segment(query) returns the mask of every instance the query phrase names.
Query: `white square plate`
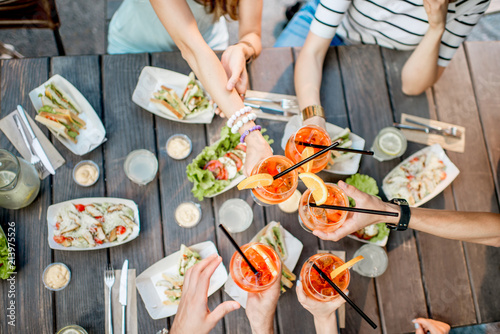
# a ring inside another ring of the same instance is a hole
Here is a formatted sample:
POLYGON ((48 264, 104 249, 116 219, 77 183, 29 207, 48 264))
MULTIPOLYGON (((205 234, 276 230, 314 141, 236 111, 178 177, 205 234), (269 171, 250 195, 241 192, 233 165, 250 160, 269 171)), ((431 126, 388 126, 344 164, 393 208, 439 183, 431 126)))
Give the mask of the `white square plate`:
MULTIPOLYGON (((284 232, 286 249, 288 250, 288 256, 284 263, 291 271, 293 271, 300 257, 301 252, 303 247, 303 244, 282 226, 284 232)), ((242 289, 229 277, 225 285, 224 289, 227 294, 236 301, 244 308, 246 307, 248 293, 242 289)), ((263 233, 261 229, 256 235, 250 242, 256 242, 257 238, 263 233)))
MULTIPOLYGON (((181 254, 179 250, 157 262, 140 274, 136 279, 136 285, 140 295, 151 318, 155 319, 159 319, 175 315, 179 305, 164 305, 163 302, 166 298, 164 293, 165 287, 156 287, 156 282, 163 279, 161 273, 174 274, 178 274, 178 261, 181 254)), ((208 297, 216 291, 226 282, 228 275, 223 263, 219 264, 211 278, 208 293, 208 297)), ((210 255, 218 253, 215 245, 212 241, 207 241, 190 246, 189 248, 199 253, 202 259, 209 257, 210 255)))
MULTIPOLYGON (((132 101, 141 107, 151 112, 160 117, 174 121, 185 123, 210 124, 215 113, 216 108, 215 104, 212 110, 208 110, 188 116, 186 119, 179 119, 173 115, 162 112, 154 103, 150 101, 154 93, 160 90, 162 85, 173 89, 181 99, 189 81, 189 77, 183 74, 165 69, 149 66, 145 66, 141 72, 135 89, 132 96, 132 101)), ((203 89, 206 95, 210 100, 210 97, 199 81, 198 82, 203 89)))
POLYGON ((80 131, 80 133, 77 137, 77 142, 76 144, 69 140, 56 135, 53 135, 65 146, 76 155, 81 156, 90 152, 102 144, 106 139, 105 137, 106 133, 105 129, 100 119, 94 109, 83 95, 71 83, 61 76, 56 74, 44 83, 30 92, 29 96, 34 107, 37 111, 43 106, 39 94, 43 94, 45 90, 45 85, 52 83, 61 89, 65 93, 69 95, 80 107, 82 111, 78 116, 84 121, 86 122, 86 128, 80 131))
POLYGON ((403 165, 415 157, 420 155, 424 153, 432 152, 437 155, 439 159, 443 162, 446 167, 446 178, 439 183, 433 192, 424 197, 421 201, 415 203, 412 207, 418 207, 424 204, 435 197, 451 184, 454 179, 458 176, 460 172, 450 159, 448 158, 443 149, 438 143, 420 150, 413 154, 403 161, 397 166, 387 174, 383 181, 382 188, 388 200, 390 200, 395 197, 389 193, 387 186, 387 181, 390 176, 403 165))
POLYGON ((70 251, 82 251, 95 250, 117 246, 128 242, 138 237, 140 230, 140 223, 138 207, 134 201, 126 199, 102 197, 92 197, 90 198, 85 198, 75 199, 55 204, 49 206, 47 211, 48 239, 49 247, 52 249, 70 251), (134 218, 136 225, 129 237, 121 242, 117 242, 98 244, 94 247, 85 248, 72 246, 71 247, 67 247, 55 242, 53 238, 56 227, 56 220, 58 211, 68 203, 75 204, 81 204, 86 205, 94 203, 104 203, 123 204, 131 208, 134 212, 134 218))
MULTIPOLYGON (((352 175, 358 172, 361 158, 361 154, 356 154, 350 159, 342 162, 338 162, 329 168, 325 168, 323 171, 339 175, 352 175)), ((283 137, 281 142, 281 146, 285 151, 286 144, 292 134, 296 132, 302 126, 302 122, 299 116, 293 116, 286 125, 283 137)), ((349 137, 352 141, 352 145, 351 148, 360 150, 364 149, 365 141, 363 138, 351 132, 349 137)), ((345 129, 330 123, 326 123, 326 128, 329 135, 333 138, 345 129)))

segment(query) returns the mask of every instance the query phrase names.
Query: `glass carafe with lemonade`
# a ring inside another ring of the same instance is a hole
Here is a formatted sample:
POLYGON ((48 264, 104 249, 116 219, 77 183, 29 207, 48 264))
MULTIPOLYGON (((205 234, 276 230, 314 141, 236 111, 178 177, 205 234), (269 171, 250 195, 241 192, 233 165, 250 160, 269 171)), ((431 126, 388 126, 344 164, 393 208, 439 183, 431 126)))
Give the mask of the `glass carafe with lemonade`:
POLYGON ((268 246, 260 243, 250 243, 240 247, 243 253, 258 272, 258 274, 254 274, 250 267, 239 253, 235 251, 230 263, 230 273, 233 280, 240 288, 248 292, 261 292, 266 290, 271 287, 278 278, 281 271, 281 260, 275 250, 268 246))
MULTIPOLYGON (((314 154, 320 151, 322 148, 314 148, 303 145, 299 143, 313 144, 325 146, 330 146, 332 143, 330 136, 323 128, 315 125, 307 125, 302 127, 294 134, 289 139, 285 148, 285 156, 295 163, 297 163, 314 154), (306 150, 307 156, 304 156, 304 150, 306 150)), ((316 173, 322 170, 327 166, 331 152, 327 152, 314 159, 310 172, 316 173)))
POLYGON ((7 150, 0 149, 0 207, 11 209, 19 209, 27 206, 33 202, 39 192, 40 186, 40 179, 35 167, 23 159, 15 156, 7 150))

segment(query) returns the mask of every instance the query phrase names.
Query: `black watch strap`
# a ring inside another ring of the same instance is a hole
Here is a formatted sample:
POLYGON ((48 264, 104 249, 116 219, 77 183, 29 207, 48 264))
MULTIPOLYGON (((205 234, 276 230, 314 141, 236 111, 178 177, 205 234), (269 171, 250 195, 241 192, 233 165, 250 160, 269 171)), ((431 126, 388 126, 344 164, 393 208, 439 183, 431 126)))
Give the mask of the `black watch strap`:
POLYGON ((387 224, 386 225, 389 229, 401 231, 407 230, 410 221, 411 215, 410 207, 407 201, 403 199, 397 198, 393 198, 390 202, 394 204, 397 204, 400 208, 400 217, 399 221, 397 225, 387 224))

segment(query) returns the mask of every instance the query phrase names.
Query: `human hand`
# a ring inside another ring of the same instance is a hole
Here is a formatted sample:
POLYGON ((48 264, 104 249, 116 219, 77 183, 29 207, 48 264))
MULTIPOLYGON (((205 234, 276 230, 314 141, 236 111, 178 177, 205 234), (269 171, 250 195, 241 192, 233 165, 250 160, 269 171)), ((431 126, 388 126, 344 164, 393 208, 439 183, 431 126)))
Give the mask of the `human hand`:
MULTIPOLYGON (((326 240, 337 241, 346 236, 360 229, 373 224, 383 222, 393 223, 397 224, 399 217, 392 218, 392 217, 372 215, 368 214, 349 212, 346 220, 340 228, 333 232, 326 233, 318 230, 314 230, 313 234, 322 239, 326 240)), ((353 186, 349 185, 342 181, 338 182, 339 187, 343 189, 349 197, 352 197, 356 203, 356 207, 367 209, 381 210, 383 211, 400 212, 399 208, 395 205, 387 203, 376 197, 365 193, 359 190, 353 186)))
POLYGON ((303 287, 302 282, 299 280, 296 285, 296 291, 297 297, 302 306, 311 313, 314 317, 316 321, 329 321, 335 317, 335 312, 339 307, 345 303, 345 301, 342 297, 338 296, 334 300, 327 302, 320 302, 308 297, 305 293, 303 287))
POLYGON ((215 326, 219 320, 232 311, 237 310, 240 306, 236 301, 227 301, 217 306, 211 313, 207 306, 208 299, 207 295, 211 276, 223 259, 215 253, 209 257, 203 260, 188 270, 185 277, 181 299, 170 334, 183 334, 198 333, 202 334, 209 333, 215 326))
POLYGON ((310 118, 309 118, 304 121, 303 120, 303 125, 316 125, 322 128, 326 131, 326 120, 322 117, 318 116, 314 116, 310 118))
POLYGON ((421 318, 417 318, 412 321, 415 325, 416 330, 415 334, 425 334, 429 332, 431 333, 429 334, 448 334, 450 330, 450 326, 448 324, 438 321, 430 319, 421 318))
POLYGON ((252 329, 252 334, 270 333, 274 333, 274 322, 273 322, 278 300, 280 295, 281 283, 281 272, 278 278, 274 284, 269 289, 259 293, 248 293, 248 297, 246 309, 246 313, 252 329))
POLYGON ((429 27, 432 29, 439 29, 444 31, 448 9, 449 0, 423 0, 423 5, 428 17, 429 27))
POLYGON ((245 141, 247 144, 246 155, 243 172, 247 176, 251 175, 252 170, 256 164, 266 157, 272 156, 272 151, 270 146, 267 142, 262 135, 260 131, 253 131, 246 137, 245 141))
POLYGON ((243 98, 246 92, 248 85, 248 75, 246 67, 246 58, 244 53, 242 44, 235 44, 227 48, 222 55, 221 60, 222 65, 228 77, 228 80, 226 88, 229 92, 235 88, 238 93, 243 98))

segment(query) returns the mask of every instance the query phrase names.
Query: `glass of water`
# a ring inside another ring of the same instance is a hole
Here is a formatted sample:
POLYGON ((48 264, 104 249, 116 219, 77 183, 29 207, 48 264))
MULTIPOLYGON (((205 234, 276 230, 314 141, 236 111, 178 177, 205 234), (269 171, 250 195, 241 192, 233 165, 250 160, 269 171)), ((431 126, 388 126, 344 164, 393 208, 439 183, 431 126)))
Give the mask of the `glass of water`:
POLYGON ((125 173, 130 180, 135 183, 139 185, 145 185, 152 181, 155 177, 158 170, 158 161, 155 155, 151 152, 145 149, 141 149, 132 151, 128 154, 125 161, 124 166, 125 173))
POLYGON ((358 262, 354 265, 353 270, 359 274, 366 277, 377 277, 381 275, 386 271, 388 264, 388 259, 387 255, 385 251, 382 247, 372 244, 366 244, 358 249, 355 253, 353 257, 354 258, 360 255, 364 257, 363 261, 358 262))
POLYGON ((237 198, 232 198, 223 203, 219 210, 219 221, 229 232, 236 233, 244 231, 250 226, 253 220, 253 212, 249 204, 245 201, 241 199, 237 198))

